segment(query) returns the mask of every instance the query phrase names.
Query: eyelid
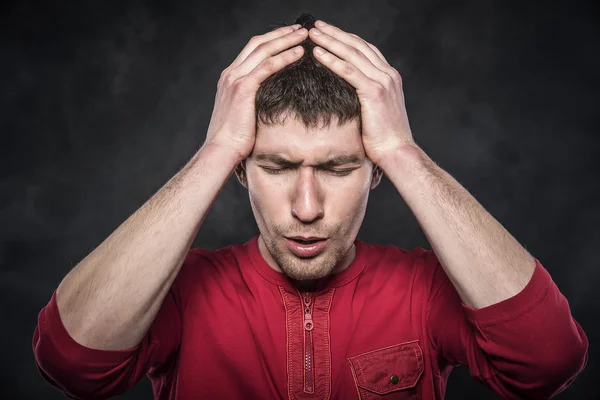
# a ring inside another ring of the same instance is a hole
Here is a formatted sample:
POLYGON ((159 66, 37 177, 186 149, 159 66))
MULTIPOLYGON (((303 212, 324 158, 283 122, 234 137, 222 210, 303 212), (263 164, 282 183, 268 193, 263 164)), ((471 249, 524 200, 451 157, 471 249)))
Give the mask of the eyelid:
MULTIPOLYGON (((323 171, 327 171, 339 174, 348 174, 360 167, 341 168, 341 169, 336 168, 336 166, 332 166, 330 167, 315 167, 315 169, 323 171)), ((279 172, 291 169, 296 169, 296 166, 259 166, 264 170, 270 172, 279 172)))
POLYGON ((353 168, 349 169, 347 168, 345 169, 328 169, 328 171, 332 172, 336 175, 338 175, 343 176, 348 175, 356 169, 353 168))
POLYGON ((261 166, 262 168, 273 169, 286 169, 295 168, 295 166, 285 165, 280 165, 270 166, 266 165, 268 166, 261 166))
POLYGON ((287 170, 291 168, 287 167, 275 167, 261 166, 261 168, 265 171, 270 174, 276 174, 287 170))

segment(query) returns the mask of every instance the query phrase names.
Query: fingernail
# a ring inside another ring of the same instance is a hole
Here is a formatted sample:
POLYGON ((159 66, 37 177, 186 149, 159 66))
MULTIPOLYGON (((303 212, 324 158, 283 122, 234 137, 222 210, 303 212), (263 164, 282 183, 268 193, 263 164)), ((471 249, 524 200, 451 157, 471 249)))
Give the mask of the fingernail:
POLYGON ((323 55, 324 51, 320 48, 319 47, 315 47, 315 52, 319 55, 323 55))
POLYGON ((317 30, 319 29, 313 28, 312 30, 313 34, 317 35, 321 35, 321 31, 317 30))
POLYGON ((292 28, 296 30, 300 28, 302 26, 299 24, 294 24, 296 25, 292 25, 292 28))
POLYGON ((323 27, 326 26, 326 23, 322 22, 324 21, 317 20, 319 21, 315 22, 315 25, 319 27, 323 27))
POLYGON ((298 30, 295 32, 299 34, 304 34, 306 31, 306 29, 304 28, 302 28, 298 30))

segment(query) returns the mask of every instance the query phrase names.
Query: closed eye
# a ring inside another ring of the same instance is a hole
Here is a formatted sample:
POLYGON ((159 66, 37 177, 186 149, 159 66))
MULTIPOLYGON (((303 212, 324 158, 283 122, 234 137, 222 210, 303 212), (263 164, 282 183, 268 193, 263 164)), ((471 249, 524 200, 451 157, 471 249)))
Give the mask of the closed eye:
MULTIPOLYGON (((293 168, 289 167, 285 167, 275 168, 263 166, 260 167, 265 171, 270 174, 279 174, 289 170, 293 168)), ((334 175, 339 176, 345 176, 350 174, 354 169, 345 169, 341 170, 331 169, 322 169, 325 171, 334 175)))
POLYGON ((285 171, 290 169, 289 167, 273 168, 268 167, 264 166, 261 166, 261 168, 270 174, 278 174, 285 171))
POLYGON ((327 169, 326 171, 338 176, 345 176, 350 174, 353 170, 353 169, 336 170, 332 169, 327 169))

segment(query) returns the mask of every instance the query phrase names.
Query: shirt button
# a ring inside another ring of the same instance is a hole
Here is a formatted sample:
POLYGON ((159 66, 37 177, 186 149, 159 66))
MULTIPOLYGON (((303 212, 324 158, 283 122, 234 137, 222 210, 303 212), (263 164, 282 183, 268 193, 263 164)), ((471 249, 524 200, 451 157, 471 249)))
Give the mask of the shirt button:
POLYGON ((399 382, 399 377, 395 374, 390 377, 390 382, 395 385, 396 384, 399 382))

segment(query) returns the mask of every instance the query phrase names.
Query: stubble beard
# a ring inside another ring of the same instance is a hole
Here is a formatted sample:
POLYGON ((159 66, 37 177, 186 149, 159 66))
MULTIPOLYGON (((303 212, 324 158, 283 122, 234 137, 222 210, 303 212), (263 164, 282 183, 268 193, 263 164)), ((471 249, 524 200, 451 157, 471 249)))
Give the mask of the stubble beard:
MULTIPOLYGON (((326 277, 332 273, 345 256, 346 250, 339 247, 328 248, 318 255, 312 258, 300 258, 290 253, 281 250, 276 243, 268 239, 263 238, 265 246, 277 264, 285 275, 291 279, 296 280, 314 280, 326 277)), ((331 238, 328 246, 332 245, 331 238)))

